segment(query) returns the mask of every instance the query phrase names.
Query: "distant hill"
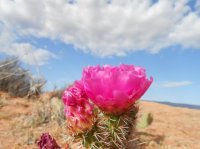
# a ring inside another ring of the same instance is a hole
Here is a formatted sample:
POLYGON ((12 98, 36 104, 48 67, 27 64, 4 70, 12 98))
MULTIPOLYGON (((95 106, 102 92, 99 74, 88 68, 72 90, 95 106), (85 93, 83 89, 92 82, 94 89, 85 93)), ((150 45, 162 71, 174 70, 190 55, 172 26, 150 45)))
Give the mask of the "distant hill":
MULTIPOLYGON (((154 102, 159 103, 172 106, 177 107, 183 107, 191 109, 196 109, 200 110, 200 105, 195 105, 187 104, 179 103, 175 103, 164 101, 151 101, 154 102)), ((145 101, 147 101, 146 99, 145 101)))

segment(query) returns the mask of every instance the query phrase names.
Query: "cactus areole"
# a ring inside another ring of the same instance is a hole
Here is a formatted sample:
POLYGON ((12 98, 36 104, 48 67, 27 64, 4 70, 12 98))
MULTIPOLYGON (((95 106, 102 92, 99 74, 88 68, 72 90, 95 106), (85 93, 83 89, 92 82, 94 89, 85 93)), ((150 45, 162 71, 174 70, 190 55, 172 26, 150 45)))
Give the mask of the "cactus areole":
POLYGON ((82 77, 79 81, 75 81, 74 85, 66 89, 64 93, 62 98, 65 106, 65 112, 67 123, 67 130, 71 140, 68 144, 78 143, 79 147, 86 148, 127 148, 128 144, 128 140, 132 139, 131 135, 133 136, 138 109, 136 102, 147 90, 151 84, 153 80, 153 78, 148 79, 146 75, 145 69, 133 65, 129 65, 121 64, 123 65, 115 66, 105 65, 101 67, 99 66, 90 66, 83 69, 82 77))

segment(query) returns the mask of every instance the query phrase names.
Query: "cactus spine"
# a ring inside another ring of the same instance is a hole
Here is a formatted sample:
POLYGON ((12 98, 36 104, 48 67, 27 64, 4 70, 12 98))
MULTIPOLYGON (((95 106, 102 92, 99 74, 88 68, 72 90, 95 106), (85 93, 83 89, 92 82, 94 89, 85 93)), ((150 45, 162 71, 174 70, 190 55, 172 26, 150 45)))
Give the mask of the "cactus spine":
MULTIPOLYGON (((92 129, 81 134, 75 134, 70 138, 69 142, 71 142, 72 146, 73 149, 77 148, 90 149, 124 149, 128 147, 130 143, 129 144, 129 140, 133 139, 135 137, 134 134, 134 130, 136 125, 136 121, 138 109, 138 106, 133 106, 129 111, 121 115, 117 116, 113 115, 109 115, 99 110, 97 110, 96 121, 94 124, 92 129), (76 145, 77 146, 73 147, 75 143, 76 145)), ((131 143, 134 144, 134 141, 131 143)))

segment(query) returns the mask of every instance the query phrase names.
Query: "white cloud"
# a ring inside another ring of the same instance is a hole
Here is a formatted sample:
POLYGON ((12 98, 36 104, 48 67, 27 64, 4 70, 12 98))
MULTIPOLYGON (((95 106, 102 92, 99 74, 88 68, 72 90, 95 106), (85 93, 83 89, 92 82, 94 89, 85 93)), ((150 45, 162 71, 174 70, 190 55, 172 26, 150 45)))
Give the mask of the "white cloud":
POLYGON ((184 18, 174 29, 174 32, 170 34, 171 41, 172 40, 177 42, 183 44, 181 45, 187 48, 191 47, 195 48, 199 48, 200 49, 200 16, 194 13, 191 13, 185 17, 184 18))
POLYGON ((165 81, 167 82, 162 82, 156 85, 156 86, 166 88, 173 88, 187 86, 191 85, 193 83, 190 81, 165 81))
POLYGON ((150 0, 111 0, 110 4, 107 0, 100 0, 96 1, 92 0, 77 0, 72 4, 68 3, 67 0, 45 0, 41 1, 37 0, 17 0, 13 1, 9 0, 0 0, 0 20, 2 21, 3 25, 16 32, 21 36, 27 36, 44 37, 59 40, 67 44, 72 44, 77 48, 100 56, 119 55, 124 55, 129 52, 142 51, 148 51, 152 53, 156 53, 166 47, 176 44, 180 45, 184 48, 193 48, 200 49, 200 32, 199 28, 200 24, 199 7, 198 0, 195 7, 196 8, 193 12, 188 5, 188 0, 159 0, 155 3, 150 0))
POLYGON ((197 0, 195 6, 196 11, 200 14, 200 0, 197 0))
POLYGON ((48 62, 48 60, 55 57, 55 55, 47 50, 41 48, 37 48, 32 45, 29 43, 19 43, 15 41, 14 34, 7 30, 3 30, 1 31, 0 32, 0 52, 1 52, 7 55, 17 57, 22 61, 28 64, 33 65, 42 65, 48 62))

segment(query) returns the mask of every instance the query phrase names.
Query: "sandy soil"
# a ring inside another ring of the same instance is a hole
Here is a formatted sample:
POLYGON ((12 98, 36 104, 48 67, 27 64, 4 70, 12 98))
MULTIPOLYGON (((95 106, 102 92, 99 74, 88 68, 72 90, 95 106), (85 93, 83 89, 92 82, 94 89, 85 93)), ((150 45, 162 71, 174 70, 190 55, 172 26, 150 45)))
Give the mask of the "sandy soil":
POLYGON ((154 121, 153 122, 150 126, 144 129, 140 130, 139 129, 140 135, 141 137, 146 139, 147 143, 146 149, 151 149, 200 149, 200 110, 196 110, 190 109, 185 108, 173 107, 166 105, 150 102, 143 102, 145 101, 141 102, 141 113, 150 112, 153 114, 154 121))
MULTIPOLYGON (((145 147, 145 149, 200 149, 200 110, 195 110, 184 108, 179 108, 161 104, 150 102, 142 101, 140 104, 140 114, 145 113, 149 113, 149 112, 153 114, 153 123, 149 127, 138 130, 138 134, 142 141, 142 143, 145 147)), ((37 148, 34 142, 25 144, 21 144, 16 140, 24 139, 25 135, 15 135, 13 129, 13 125, 16 118, 23 114, 30 114, 32 105, 35 101, 28 101, 27 99, 23 99, 19 98, 9 99, 1 94, 0 95, 0 129, 0 149, 12 149, 16 148, 23 149, 23 148, 32 149, 37 148)))

